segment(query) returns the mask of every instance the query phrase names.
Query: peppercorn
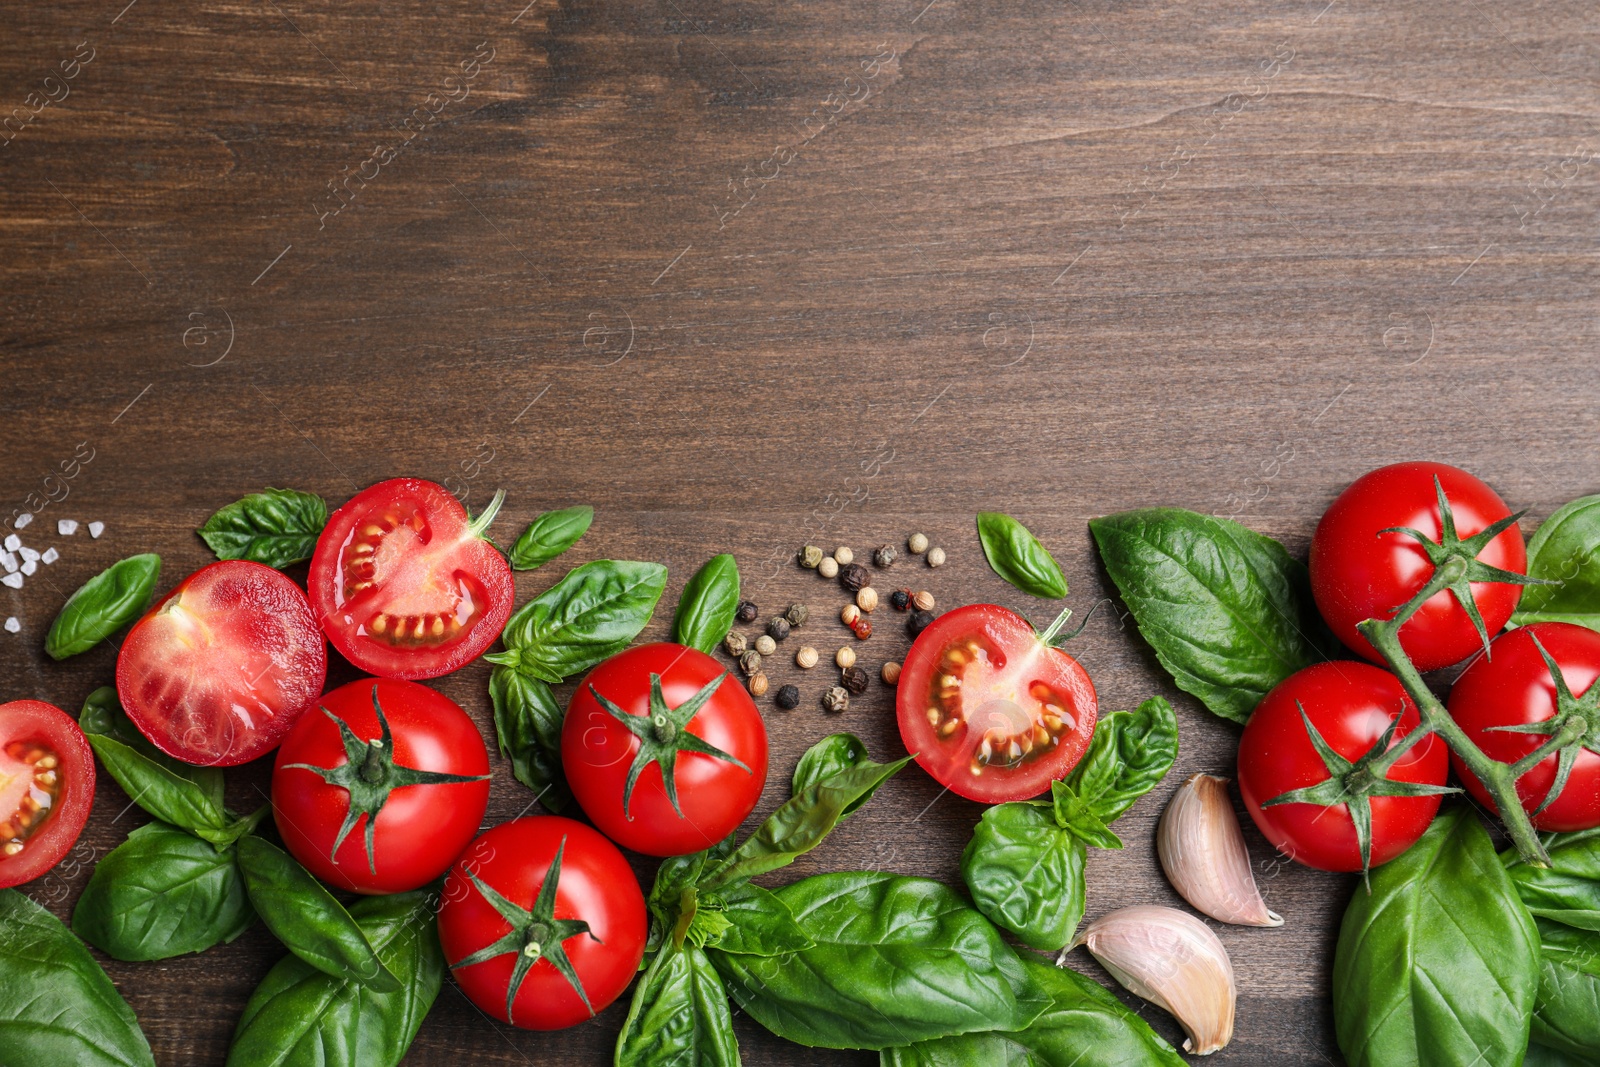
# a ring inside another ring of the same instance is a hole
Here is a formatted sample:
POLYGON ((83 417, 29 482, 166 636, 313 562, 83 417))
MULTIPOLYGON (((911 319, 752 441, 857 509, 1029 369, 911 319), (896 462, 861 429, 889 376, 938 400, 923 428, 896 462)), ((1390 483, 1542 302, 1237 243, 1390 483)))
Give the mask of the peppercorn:
POLYGON ((880 676, 884 684, 892 687, 897 685, 903 666, 897 662, 891 661, 883 664, 880 672, 880 676))
POLYGON ((835 549, 834 556, 835 560, 842 566, 852 563, 853 559, 853 551, 847 546, 841 546, 835 549))
POLYGON ((736 618, 739 623, 747 624, 755 621, 759 614, 759 609, 753 601, 745 600, 740 602, 736 610, 736 618))
POLYGON ((742 656, 747 650, 747 641, 745 635, 736 631, 730 631, 723 640, 724 649, 734 657, 742 656))
POLYGON ((786 710, 795 708, 799 704, 800 695, 798 687, 791 684, 780 687, 775 695, 775 703, 778 707, 786 710))
POLYGON ((796 664, 803 669, 809 669, 815 666, 819 658, 818 650, 811 646, 802 646, 796 654, 796 664))
POLYGON ((790 624, 787 618, 779 615, 769 620, 767 627, 767 633, 774 641, 781 641, 787 638, 790 632, 790 624))
POLYGON ((864 566, 854 563, 841 567, 839 575, 840 582, 847 589, 854 592, 870 585, 872 580, 871 572, 864 566))
POLYGON ((946 553, 940 546, 929 549, 926 558, 928 567, 936 568, 943 565, 946 561, 946 553))
POLYGON ((843 606, 840 613, 840 621, 847 626, 852 626, 859 620, 861 613, 861 608, 856 604, 850 603, 843 606))
POLYGON ((768 691, 769 683, 767 675, 763 672, 758 671, 748 679, 748 687, 751 694, 756 697, 761 697, 768 691))
POLYGON ((929 540, 925 534, 918 532, 913 534, 908 538, 907 545, 908 549, 912 554, 919 555, 927 551, 929 544, 929 540))
POLYGON ((909 590, 901 589, 893 592, 890 596, 890 603, 893 608, 898 611, 907 611, 912 601, 912 595, 909 590))
POLYGON ((826 557, 820 563, 818 567, 818 572, 825 578, 834 578, 839 572, 839 563, 832 557, 826 557))
POLYGON ((858 666, 853 666, 842 671, 842 685, 853 694, 862 694, 868 686, 870 677, 864 669, 858 666))
POLYGON ((874 563, 881 568, 890 567, 896 560, 898 553, 892 545, 884 544, 874 551, 874 563))
POLYGON ((928 591, 924 590, 916 593, 912 599, 912 603, 917 610, 924 611, 932 611, 936 604, 934 596, 928 591))
POLYGON ((798 560, 801 566, 808 569, 815 569, 820 563, 823 557, 823 552, 818 546, 806 545, 798 552, 798 560))
POLYGON ((912 613, 908 619, 907 626, 908 633, 914 638, 916 637, 933 622, 935 617, 931 611, 923 610, 917 610, 912 613))
POLYGON ((754 648, 756 652, 764 656, 773 654, 776 648, 776 642, 770 635, 764 634, 757 637, 754 643, 754 648))
POLYGON ((758 651, 752 650, 743 654, 739 659, 740 669, 747 675, 753 675, 759 672, 762 662, 762 656, 758 651))
POLYGON ((856 655, 852 649, 848 646, 843 646, 837 652, 834 658, 836 665, 842 669, 848 668, 854 665, 856 661, 856 655))
POLYGON ((864 640, 870 638, 872 631, 871 621, 865 618, 861 618, 851 627, 857 639, 864 640))
POLYGON ((832 713, 841 713, 848 709, 849 703, 849 692, 842 687, 836 686, 827 690, 821 699, 824 709, 832 713))
POLYGON ((856 602, 861 611, 869 613, 875 609, 878 603, 878 593, 870 586, 857 591, 856 602))
POLYGON ((789 606, 784 617, 792 628, 802 627, 809 617, 809 611, 805 604, 795 603, 789 606))

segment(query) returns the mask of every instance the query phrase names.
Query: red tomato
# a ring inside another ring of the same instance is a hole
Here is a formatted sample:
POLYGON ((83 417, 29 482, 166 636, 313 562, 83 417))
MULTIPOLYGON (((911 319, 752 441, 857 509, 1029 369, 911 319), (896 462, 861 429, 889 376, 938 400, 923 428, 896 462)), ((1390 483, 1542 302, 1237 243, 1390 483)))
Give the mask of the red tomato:
POLYGON ((403 679, 427 679, 450 673, 480 655, 499 635, 511 614, 515 588, 508 561, 482 534, 498 507, 498 502, 472 522, 460 502, 439 484, 410 477, 381 482, 359 493, 330 517, 311 560, 308 581, 311 599, 322 628, 336 648, 356 666, 374 675, 403 679))
POLYGON ((628 848, 651 855, 669 857, 713 847, 742 823, 758 802, 767 776, 768 744, 762 716, 742 685, 710 656, 679 644, 661 643, 633 647, 601 663, 581 682, 571 701, 562 730, 562 761, 568 784, 585 813, 608 837, 628 848), (662 770, 673 766, 671 794, 662 770))
POLYGON ((116 680, 120 702, 133 723, 162 752, 192 764, 230 766, 253 760, 274 748, 321 691, 326 671, 326 648, 304 594, 290 578, 260 563, 234 560, 213 563, 189 576, 132 627, 118 655, 116 680))
MULTIPOLYGON (((1496 728, 1544 722, 1558 712, 1558 689, 1549 667, 1534 644, 1534 637, 1555 662, 1571 695, 1581 699, 1600 676, 1600 633, 1577 625, 1552 622, 1531 624, 1497 637, 1488 656, 1480 656, 1464 671, 1451 690, 1448 711, 1483 753, 1500 762, 1514 763, 1551 739, 1548 733, 1511 732, 1496 728)), ((1600 826, 1600 756, 1584 744, 1600 744, 1600 739, 1590 733, 1579 746, 1567 780, 1558 797, 1531 820, 1537 829, 1549 831, 1578 831, 1600 826)), ((1530 815, 1543 804, 1556 781, 1559 756, 1553 753, 1518 779, 1518 794, 1530 815)), ((1498 809, 1481 782, 1454 753, 1451 761, 1467 789, 1490 810, 1498 809)))
POLYGON ((443 952, 462 990, 479 1008, 498 1019, 529 1029, 554 1031, 586 1020, 612 1003, 633 980, 643 955, 647 932, 646 908, 638 880, 619 850, 592 828, 564 817, 544 816, 515 819, 483 833, 452 868, 445 882, 437 923, 443 952))
MULTIPOLYGON (((1343 758, 1354 763, 1374 748, 1397 715, 1401 717, 1393 739, 1397 742, 1420 724, 1420 715, 1393 673, 1356 661, 1336 661, 1305 667, 1280 683, 1257 706, 1242 734, 1238 757, 1238 786, 1247 809, 1265 837, 1285 856, 1312 867, 1332 871, 1360 871, 1362 863, 1357 834, 1346 804, 1288 803, 1264 808, 1263 803, 1285 793, 1327 781, 1331 774, 1304 727, 1300 708, 1328 745, 1343 758)), ((1423 834, 1436 814, 1442 798, 1438 795, 1417 797, 1369 796, 1372 823, 1371 866, 1378 866, 1401 854, 1423 834)), ((1443 786, 1448 771, 1447 746, 1436 736, 1428 736, 1402 757, 1387 773, 1388 780, 1443 786)))
POLYGON ((0 705, 0 888, 12 887, 39 877, 57 865, 77 841, 91 809, 96 779, 93 752, 76 722, 55 706, 36 700, 18 700, 0 705))
POLYGON ((955 609, 939 617, 920 634, 907 655, 897 689, 898 723, 904 745, 926 772, 959 795, 988 804, 1036 796, 1073 770, 1089 744, 1098 716, 1095 690, 1085 670, 1068 654, 1041 643, 1027 620, 1000 606, 979 604, 955 609))
MULTIPOLYGON (((1361 477, 1341 494, 1322 517, 1310 546, 1310 571, 1315 602, 1336 636, 1355 652, 1377 663, 1383 659, 1355 627, 1368 618, 1389 618, 1427 583, 1435 569, 1423 545, 1412 535, 1382 530, 1394 527, 1411 527, 1437 543, 1441 539, 1442 527, 1434 480, 1437 476, 1450 505, 1457 535, 1464 541, 1512 513, 1484 482, 1458 468, 1441 463, 1411 462, 1380 468, 1361 477)), ((1398 632, 1402 647, 1421 672, 1455 664, 1483 647, 1483 640, 1451 591, 1445 590, 1428 599, 1398 632)), ((1520 600, 1521 586, 1497 582, 1472 582, 1470 589, 1490 636, 1504 627, 1520 600)), ((1526 555, 1521 530, 1514 524, 1493 538, 1476 558, 1484 564, 1520 574, 1526 571, 1526 555)))
POLYGON ((384 894, 414 890, 438 878, 468 845, 483 819, 489 796, 489 763, 486 748, 474 722, 454 701, 422 685, 407 681, 360 679, 329 692, 296 725, 278 752, 272 782, 273 815, 287 849, 311 872, 328 883, 359 893, 384 894))

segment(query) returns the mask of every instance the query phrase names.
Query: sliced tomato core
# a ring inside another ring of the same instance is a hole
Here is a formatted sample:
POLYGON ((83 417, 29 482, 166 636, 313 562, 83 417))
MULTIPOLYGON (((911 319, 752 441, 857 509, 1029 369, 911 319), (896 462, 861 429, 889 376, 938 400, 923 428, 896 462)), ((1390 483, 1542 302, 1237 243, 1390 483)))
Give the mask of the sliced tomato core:
POLYGON ((46 743, 14 741, 0 749, 0 855, 14 856, 22 852, 28 838, 41 829, 54 807, 59 787, 59 756, 46 743))

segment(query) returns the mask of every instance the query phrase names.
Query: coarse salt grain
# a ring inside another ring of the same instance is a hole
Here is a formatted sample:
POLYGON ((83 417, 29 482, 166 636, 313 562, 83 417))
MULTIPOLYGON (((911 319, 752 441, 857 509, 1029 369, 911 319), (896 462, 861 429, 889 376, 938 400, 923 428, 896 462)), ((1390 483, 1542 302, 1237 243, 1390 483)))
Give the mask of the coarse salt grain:
POLYGON ((54 547, 50 547, 40 556, 40 561, 47 565, 52 564, 59 558, 59 553, 54 547))
POLYGON ((18 551, 21 558, 25 561, 36 561, 40 555, 38 551, 27 546, 22 546, 18 551))
POLYGON ((32 513, 22 513, 16 517, 13 523, 14 528, 19 530, 25 527, 31 523, 34 517, 32 513))
POLYGON ((63 536, 70 536, 74 535, 78 528, 79 524, 77 520, 67 519, 62 519, 58 521, 58 533, 63 536))
POLYGON ((8 551, 14 552, 21 547, 21 542, 19 537, 15 534, 11 534, 6 537, 4 541, 4 548, 8 551))
POLYGON ((88 530, 92 538, 99 538, 105 527, 102 522, 95 521, 88 524, 88 530))
POLYGON ((6 619, 4 627, 7 632, 16 633, 20 631, 21 627, 19 619, 13 616, 6 619))
POLYGON ((8 573, 15 572, 18 568, 18 562, 16 556, 10 552, 0 552, 0 566, 8 573))
POLYGON ((30 576, 36 572, 39 563, 35 560, 26 560, 21 564, 20 571, 22 575, 30 576))
POLYGON ((24 578, 21 573, 13 572, 0 577, 0 583, 10 588, 17 589, 21 589, 24 583, 24 578))

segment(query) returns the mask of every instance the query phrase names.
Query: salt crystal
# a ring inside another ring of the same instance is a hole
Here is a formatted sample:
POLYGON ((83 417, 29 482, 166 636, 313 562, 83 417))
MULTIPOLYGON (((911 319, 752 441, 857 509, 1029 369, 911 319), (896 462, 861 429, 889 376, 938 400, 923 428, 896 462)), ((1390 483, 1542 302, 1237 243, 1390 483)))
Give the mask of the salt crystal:
POLYGON ((4 577, 0 577, 0 583, 10 588, 17 589, 21 589, 24 583, 24 576, 20 573, 8 573, 4 577))
POLYGON ((0 566, 8 573, 12 572, 18 569, 18 562, 16 556, 10 552, 0 552, 0 566))
POLYGON ((15 616, 6 618, 4 627, 7 632, 16 633, 20 631, 21 625, 19 620, 15 616))
POLYGON ((40 561, 47 565, 52 564, 59 558, 59 553, 54 547, 50 547, 40 556, 40 561))
POLYGON ((6 537, 4 541, 4 546, 5 550, 14 552, 21 547, 21 542, 19 537, 15 534, 11 534, 6 537))
POLYGON ((22 513, 16 517, 13 523, 14 528, 19 530, 25 527, 31 523, 34 517, 32 513, 22 513))
POLYGON ((38 559, 40 555, 38 551, 27 546, 22 546, 18 551, 21 557, 25 561, 34 561, 38 559))
POLYGON ((30 576, 38 569, 38 562, 35 560, 26 560, 20 565, 20 574, 30 576))
POLYGON ((78 528, 79 524, 76 520, 68 519, 62 519, 58 521, 58 533, 63 536, 72 536, 78 528))
POLYGON ((92 538, 99 538, 105 527, 102 522, 95 521, 88 524, 88 529, 92 538))

